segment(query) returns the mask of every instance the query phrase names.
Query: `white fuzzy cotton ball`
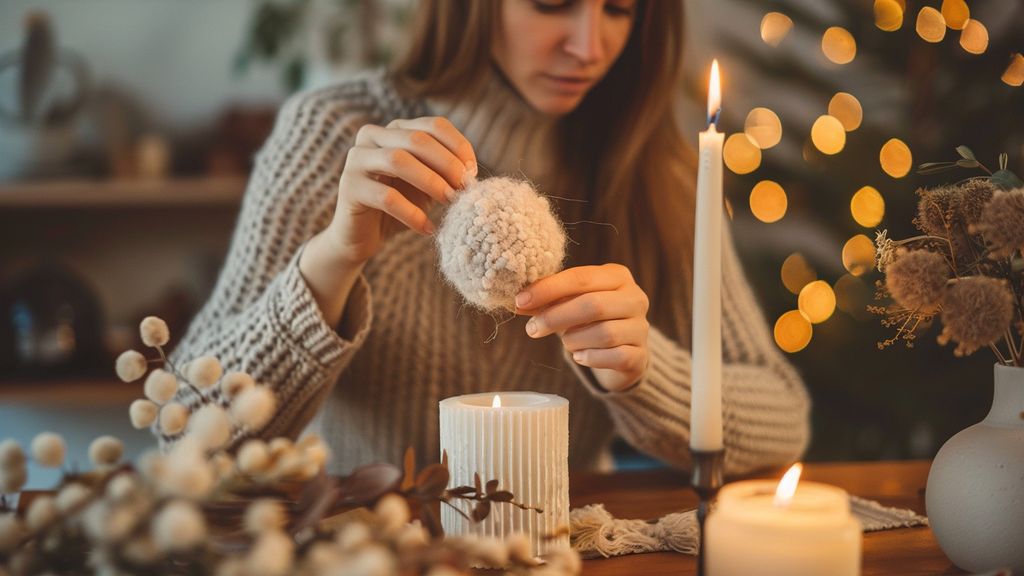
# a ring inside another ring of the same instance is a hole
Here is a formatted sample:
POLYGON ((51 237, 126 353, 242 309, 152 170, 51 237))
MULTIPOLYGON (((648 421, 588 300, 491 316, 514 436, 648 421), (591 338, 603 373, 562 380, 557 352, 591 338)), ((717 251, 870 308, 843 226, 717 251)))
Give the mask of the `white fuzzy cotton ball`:
POLYGON ((142 429, 151 426, 156 420, 159 408, 156 404, 149 400, 143 399, 137 399, 130 404, 129 413, 130 419, 133 427, 137 429, 142 429))
POLYGON ((26 462, 26 457, 19 443, 12 439, 7 439, 0 443, 0 470, 11 468, 15 468, 24 466, 26 462))
POLYGON ((33 459, 42 466, 53 468, 59 468, 63 463, 65 457, 66 449, 65 442, 61 436, 52 432, 45 432, 37 435, 33 440, 31 444, 31 450, 33 459))
POLYGON ((502 309, 515 311, 514 297, 526 286, 561 269, 565 254, 566 236, 547 199, 538 193, 529 182, 500 177, 475 181, 466 188, 449 208, 437 234, 440 267, 447 280, 471 303, 487 311, 502 309))
POLYGON ((189 419, 188 428, 188 434, 197 440, 207 449, 216 449, 222 447, 231 437, 231 424, 228 416, 224 409, 214 404, 207 404, 198 409, 189 419))
POLYGON ((242 393, 254 387, 255 383, 254 379, 248 373, 237 372, 230 372, 224 375, 219 384, 220 389, 222 394, 231 401, 242 393))
POLYGON ((147 363, 146 359, 140 352, 133 350, 128 350, 119 355, 116 361, 115 370, 119 378, 125 382, 132 382, 140 378, 145 374, 147 367, 147 363))
POLYGON ((267 445, 262 440, 256 439, 250 439, 243 444, 239 450, 237 458, 238 469, 245 474, 253 475, 262 473, 268 470, 270 466, 271 460, 270 454, 267 445))
POLYGON ((273 393, 267 386, 257 386, 240 394, 231 405, 231 414, 235 421, 248 430, 253 431, 261 429, 272 417, 277 404, 273 393))
POLYGON ((204 519, 196 506, 184 501, 173 501, 164 507, 156 516, 152 525, 152 533, 153 539, 159 549, 166 551, 181 551, 190 549, 201 543, 205 537, 206 527, 204 519))
POLYGON ((60 515, 54 497, 43 495, 35 498, 30 505, 25 519, 26 523, 30 530, 37 531, 49 524, 60 515))
POLYGON ((140 326, 140 332, 141 338, 145 345, 152 347, 164 346, 169 342, 169 330, 166 322, 159 318, 154 316, 148 316, 141 321, 140 326))
POLYGON ((177 434, 184 430, 189 418, 189 412, 187 407, 182 404, 174 402, 166 405, 161 408, 159 414, 159 423, 161 431, 168 436, 172 436, 177 434))
POLYGON ((186 375, 190 382, 196 386, 202 388, 208 388, 218 383, 223 371, 222 366, 217 358, 210 356, 205 356, 194 359, 188 363, 186 375))
POLYGON ((117 438, 109 435, 96 438, 89 446, 89 457, 93 464, 98 467, 115 465, 120 461, 123 454, 124 448, 123 442, 117 438))
POLYGON ((162 369, 154 369, 147 377, 144 386, 144 392, 147 398, 158 404, 163 405, 170 401, 174 396, 178 388, 178 382, 174 374, 162 369))
POLYGON ((245 513, 244 522, 245 528, 250 534, 257 535, 268 530, 279 530, 283 529, 287 522, 287 517, 283 508, 279 501, 271 499, 258 499, 248 506, 245 513))

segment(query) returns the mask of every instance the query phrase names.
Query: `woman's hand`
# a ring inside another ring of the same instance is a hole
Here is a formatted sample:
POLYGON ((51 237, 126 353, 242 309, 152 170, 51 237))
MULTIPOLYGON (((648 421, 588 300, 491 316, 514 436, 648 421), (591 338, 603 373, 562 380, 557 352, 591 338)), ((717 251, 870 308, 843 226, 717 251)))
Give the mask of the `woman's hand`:
POLYGON ((586 266, 570 268, 536 282, 522 291, 516 298, 517 312, 532 316, 526 327, 528 334, 535 339, 556 333, 578 364, 589 367, 600 385, 610 391, 622 391, 638 383, 646 370, 649 354, 647 343, 649 326, 646 316, 649 306, 647 295, 635 282, 628 268, 618 264, 607 264, 600 266, 586 266))
POLYGON ((336 212, 328 231, 334 238, 342 260, 360 265, 376 254, 391 235, 407 227, 428 236, 436 229, 425 213, 432 202, 450 203, 469 177, 476 174, 476 158, 471 143, 447 119, 440 117, 422 117, 417 119, 393 121, 386 126, 366 125, 358 131, 354 145, 349 151, 340 180, 336 212))

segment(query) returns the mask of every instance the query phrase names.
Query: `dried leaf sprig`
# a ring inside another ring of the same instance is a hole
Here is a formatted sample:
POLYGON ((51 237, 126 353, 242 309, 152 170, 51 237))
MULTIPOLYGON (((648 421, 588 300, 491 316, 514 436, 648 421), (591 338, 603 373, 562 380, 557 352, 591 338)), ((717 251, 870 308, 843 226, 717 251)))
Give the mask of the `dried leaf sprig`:
POLYGON ((992 171, 982 164, 968 147, 957 147, 960 159, 952 162, 926 163, 918 171, 927 174, 960 168, 977 168, 988 174, 953 184, 918 190, 919 202, 914 224, 923 234, 902 240, 891 240, 884 229, 875 237, 877 269, 885 274, 885 280, 877 283, 876 299, 892 301, 884 306, 869 306, 868 310, 884 317, 883 326, 897 329, 895 335, 878 343, 881 349, 900 341, 913 348, 917 330, 930 324, 938 316, 944 326, 938 338, 940 344, 954 343, 956 356, 969 355, 981 348, 988 347, 1002 364, 1020 366, 1024 357, 1024 225, 1024 182, 1008 168, 1008 155, 1000 154, 998 170, 992 171))

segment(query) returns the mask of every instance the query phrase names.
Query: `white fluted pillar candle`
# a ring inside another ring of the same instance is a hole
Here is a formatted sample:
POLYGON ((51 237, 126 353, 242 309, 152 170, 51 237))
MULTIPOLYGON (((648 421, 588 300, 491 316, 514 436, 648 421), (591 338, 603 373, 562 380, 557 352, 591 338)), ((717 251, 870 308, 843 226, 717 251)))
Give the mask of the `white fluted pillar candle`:
MULTIPOLYGON (((544 538, 569 525, 568 428, 568 400, 556 395, 528 392, 474 393, 440 401, 440 448, 447 456, 451 476, 449 487, 473 485, 475 472, 479 474, 483 482, 498 479, 500 489, 512 492, 516 502, 541 509, 543 513, 521 509, 509 503, 496 503, 485 521, 473 523, 445 504, 441 508, 441 521, 446 534, 475 534, 503 538, 519 532, 529 537, 534 556, 542 556, 550 548, 569 545, 567 534, 552 540, 544 538)), ((474 503, 453 499, 453 504, 470 516, 474 503)))

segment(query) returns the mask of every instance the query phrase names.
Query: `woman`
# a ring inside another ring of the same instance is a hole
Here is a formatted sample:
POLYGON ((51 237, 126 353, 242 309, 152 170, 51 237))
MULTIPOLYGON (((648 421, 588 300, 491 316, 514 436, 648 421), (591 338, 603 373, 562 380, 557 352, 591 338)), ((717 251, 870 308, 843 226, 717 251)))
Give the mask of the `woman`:
MULTIPOLYGON (((295 96, 281 110, 272 135, 258 155, 227 261, 212 295, 174 354, 181 360, 207 353, 275 388, 279 412, 260 435, 298 435, 308 423, 334 450, 333 472, 343 473, 372 460, 398 462, 408 444, 429 458, 438 453, 437 402, 445 397, 478 391, 526 389, 563 395, 570 400, 570 463, 575 468, 597 466, 615 432, 642 451, 678 468, 689 465, 689 340, 695 167, 672 114, 683 37, 682 3, 627 0, 429 0, 421 4, 409 52, 392 71, 295 96), (462 310, 461 298, 440 279, 432 236, 438 217, 478 168, 482 174, 524 174, 558 202, 563 220, 611 223, 615 228, 578 224, 569 231, 576 243, 566 269, 527 288, 516 298, 520 314, 486 344, 494 325, 490 317, 462 310)), ((734 474, 788 462, 801 456, 808 439, 808 399, 799 377, 775 348, 730 242, 723 261, 724 417, 727 472, 734 474)), ((189 397, 188 404, 219 400, 189 397)))

